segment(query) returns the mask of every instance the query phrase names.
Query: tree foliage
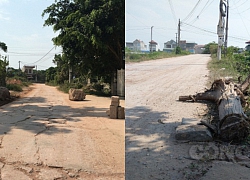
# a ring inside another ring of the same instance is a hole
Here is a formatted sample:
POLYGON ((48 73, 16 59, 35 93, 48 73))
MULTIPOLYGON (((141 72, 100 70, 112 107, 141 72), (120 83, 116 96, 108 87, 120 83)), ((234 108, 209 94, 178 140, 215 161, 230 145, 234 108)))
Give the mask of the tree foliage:
POLYGON ((217 52, 217 50, 218 44, 213 41, 214 42, 209 43, 205 45, 205 50, 204 48, 203 54, 216 54, 217 52))
POLYGON ((54 44, 63 48, 63 57, 55 57, 55 60, 63 76, 65 75, 62 71, 70 66, 75 70, 81 69, 81 72, 88 73, 90 69, 95 75, 104 75, 118 69, 124 68, 123 52, 124 46, 124 17, 125 13, 124 0, 100 0, 96 1, 90 0, 55 0, 55 2, 44 10, 42 16, 49 15, 45 21, 44 26, 52 26, 54 31, 59 32, 59 35, 53 39, 54 44))
MULTIPOLYGON (((8 63, 6 57, 2 56, 0 56, 0 86, 6 86, 6 68, 8 65, 8 63)), ((0 43, 0 49, 1 49, 5 52, 7 52, 7 47, 5 43, 1 42, 0 43)))

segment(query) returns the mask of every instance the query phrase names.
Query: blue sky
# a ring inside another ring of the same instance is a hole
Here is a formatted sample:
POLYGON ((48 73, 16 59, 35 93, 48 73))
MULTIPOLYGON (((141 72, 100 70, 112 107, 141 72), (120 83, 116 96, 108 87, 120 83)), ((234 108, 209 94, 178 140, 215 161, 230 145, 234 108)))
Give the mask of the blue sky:
MULTIPOLYGON (((181 40, 186 40, 191 42, 195 42, 199 44, 206 44, 213 41, 218 42, 217 29, 219 18, 219 0, 146 0, 126 0, 125 19, 126 19, 125 26, 125 42, 132 42, 136 39, 139 39, 148 45, 151 38, 151 26, 154 26, 152 31, 153 37, 152 39, 160 45, 160 49, 163 50, 163 44, 171 39, 175 40, 176 38, 178 20, 181 19, 181 40)), ((250 40, 250 0, 229 0, 229 34, 228 45, 231 46, 245 47, 246 46, 245 42, 250 40)))
POLYGON ((52 4, 55 0, 0 0, 0 41, 5 43, 8 47, 8 52, 6 53, 0 51, 1 55, 9 55, 9 67, 19 68, 19 61, 21 61, 20 66, 27 65, 37 65, 38 70, 46 69, 52 66, 56 66, 52 62, 55 53, 60 53, 61 51, 60 47, 52 48, 54 47, 53 43, 51 39, 56 36, 51 26, 42 27, 46 18, 41 16, 43 10, 52 4))

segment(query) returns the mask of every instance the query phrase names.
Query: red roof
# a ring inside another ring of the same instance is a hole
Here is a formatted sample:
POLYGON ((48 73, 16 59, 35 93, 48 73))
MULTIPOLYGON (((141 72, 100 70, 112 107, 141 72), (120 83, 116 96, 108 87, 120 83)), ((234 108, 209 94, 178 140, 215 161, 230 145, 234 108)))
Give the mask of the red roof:
POLYGON ((153 44, 157 44, 155 45, 159 44, 153 40, 148 43, 153 44))

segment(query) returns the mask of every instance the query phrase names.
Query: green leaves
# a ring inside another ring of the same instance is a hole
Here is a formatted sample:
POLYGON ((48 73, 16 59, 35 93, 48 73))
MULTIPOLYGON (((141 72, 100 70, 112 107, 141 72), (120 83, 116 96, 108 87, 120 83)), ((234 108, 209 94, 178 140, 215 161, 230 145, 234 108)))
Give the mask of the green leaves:
POLYGON ((65 0, 58 0, 43 11, 42 16, 48 15, 48 17, 45 21, 44 26, 52 26, 54 31, 58 31, 59 35, 52 40, 57 45, 63 47, 63 52, 67 58, 67 63, 78 68, 81 66, 82 70, 88 72, 90 69, 92 73, 101 74, 109 73, 114 70, 124 68, 125 64, 123 59, 124 39, 124 34, 125 4, 124 0, 101 0, 97 1, 89 0, 73 0, 69 1, 65 0), (102 71, 98 70, 100 66, 104 69, 102 71))

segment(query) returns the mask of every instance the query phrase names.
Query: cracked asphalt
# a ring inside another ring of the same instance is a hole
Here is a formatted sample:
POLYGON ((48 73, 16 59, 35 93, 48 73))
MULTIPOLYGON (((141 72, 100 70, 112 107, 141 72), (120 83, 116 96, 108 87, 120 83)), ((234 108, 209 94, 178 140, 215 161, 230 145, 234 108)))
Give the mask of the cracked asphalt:
MULTIPOLYGON (((23 179, 27 180, 30 179, 39 180, 52 179, 124 179, 125 163, 124 151, 125 147, 124 138, 124 120, 119 120, 109 119, 106 113, 110 104, 110 98, 99 97, 87 95, 85 101, 68 101, 68 95, 58 91, 55 87, 47 86, 43 84, 33 84, 33 90, 20 99, 4 106, 0 107, 0 176, 2 180, 23 179)), ((120 105, 124 106, 124 101, 122 100, 120 105)))

